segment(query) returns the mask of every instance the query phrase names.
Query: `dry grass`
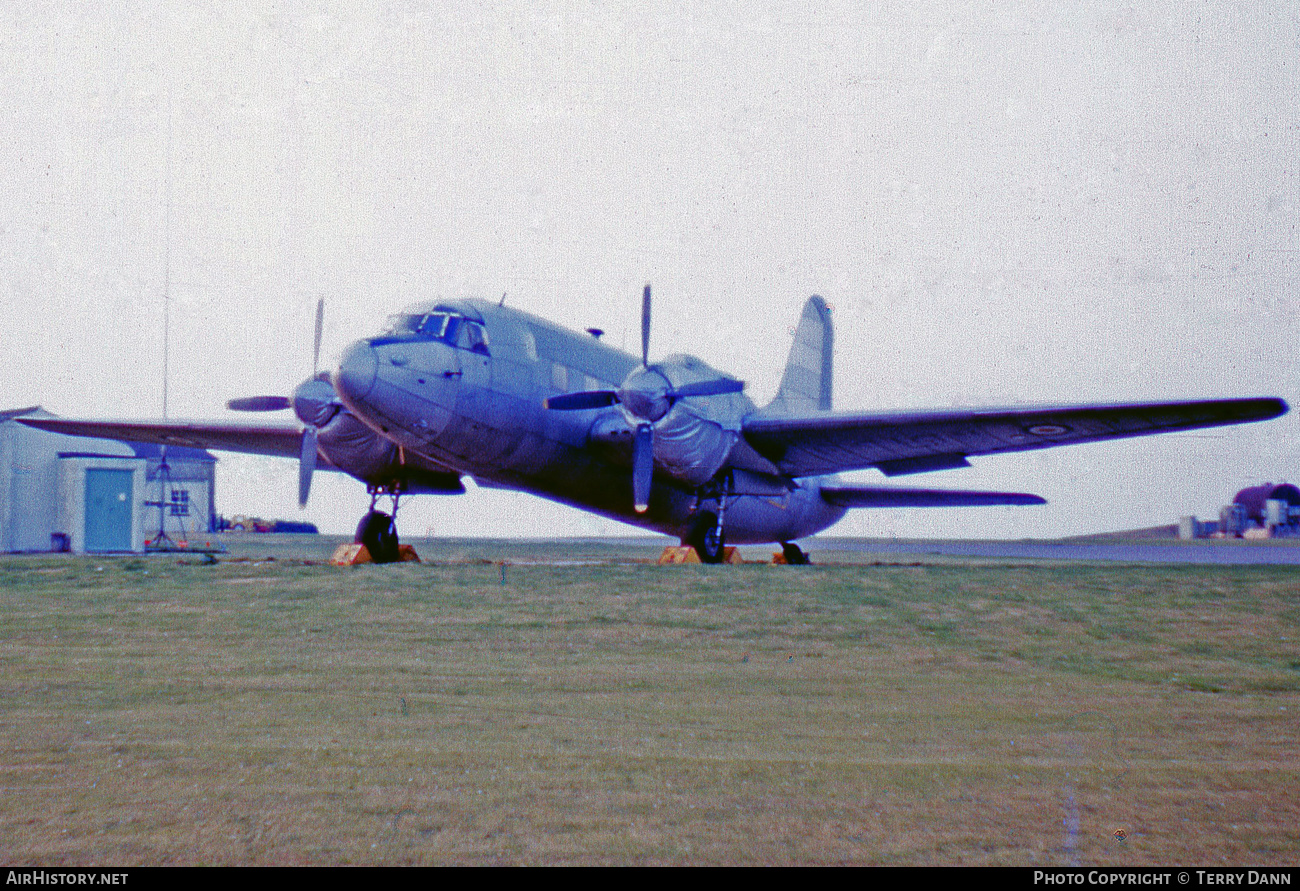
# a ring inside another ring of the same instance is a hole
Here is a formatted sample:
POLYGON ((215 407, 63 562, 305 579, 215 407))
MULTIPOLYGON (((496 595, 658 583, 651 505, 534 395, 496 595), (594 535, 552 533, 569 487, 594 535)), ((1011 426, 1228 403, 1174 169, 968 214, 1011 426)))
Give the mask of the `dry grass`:
MULTIPOLYGON (((475 562, 483 553, 528 558, 537 548, 449 543, 421 551, 456 563, 341 569, 287 562, 184 565, 173 559, 0 558, 0 861, 10 864, 659 863, 1295 864, 1300 858, 1300 575, 1293 568, 938 565, 898 567, 509 566, 475 562)), ((565 557, 609 556, 596 546, 572 546, 565 557)))

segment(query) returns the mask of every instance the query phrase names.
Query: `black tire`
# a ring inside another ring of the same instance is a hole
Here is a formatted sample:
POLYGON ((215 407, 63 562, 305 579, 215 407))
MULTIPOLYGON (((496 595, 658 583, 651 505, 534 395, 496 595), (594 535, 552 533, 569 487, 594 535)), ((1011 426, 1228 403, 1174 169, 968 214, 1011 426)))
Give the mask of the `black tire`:
POLYGON ((783 555, 787 565, 809 565, 810 561, 807 554, 800 549, 796 544, 789 542, 782 543, 783 555))
POLYGON ((362 519, 358 525, 353 542, 365 545, 373 562, 378 563, 396 562, 399 558, 399 542, 397 532, 392 517, 380 511, 370 511, 362 519))
POLYGON ((710 513, 705 513, 698 518, 685 542, 694 548, 702 563, 711 564, 720 564, 725 556, 725 535, 718 525, 716 516, 710 513))

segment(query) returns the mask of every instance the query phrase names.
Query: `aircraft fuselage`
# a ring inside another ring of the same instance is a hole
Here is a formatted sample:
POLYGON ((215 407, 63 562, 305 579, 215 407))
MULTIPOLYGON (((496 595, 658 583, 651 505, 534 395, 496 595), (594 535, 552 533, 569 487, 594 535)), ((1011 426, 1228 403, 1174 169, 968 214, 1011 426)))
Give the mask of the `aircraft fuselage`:
MULTIPOLYGON (((639 513, 633 506, 631 471, 633 423, 619 405, 576 411, 548 411, 544 400, 561 394, 617 387, 642 366, 637 358, 607 345, 594 336, 574 333, 518 310, 472 299, 417 307, 397 316, 386 334, 357 341, 347 349, 332 380, 341 401, 354 416, 399 448, 402 459, 471 476, 480 485, 522 490, 670 535, 686 536, 700 514, 722 512, 719 486, 729 484, 731 496, 725 499, 725 533, 731 543, 787 541, 810 535, 837 522, 845 511, 824 502, 816 480, 792 481, 751 450, 740 435, 742 420, 756 408, 742 393, 683 398, 667 406, 655 426, 656 471, 647 509, 639 513)), ((693 357, 678 355, 651 365, 647 372, 661 375, 674 386, 718 377, 718 372, 693 357)), ((328 456, 330 445, 322 440, 321 449, 328 456)))

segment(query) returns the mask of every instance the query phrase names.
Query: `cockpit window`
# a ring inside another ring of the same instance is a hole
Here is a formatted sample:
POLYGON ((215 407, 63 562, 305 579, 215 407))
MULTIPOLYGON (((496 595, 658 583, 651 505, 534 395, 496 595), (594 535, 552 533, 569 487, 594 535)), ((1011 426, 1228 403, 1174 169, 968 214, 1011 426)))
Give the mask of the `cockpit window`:
POLYGON ((391 337, 441 341, 460 348, 484 354, 488 353, 486 333, 482 325, 457 314, 439 311, 431 313, 401 314, 390 317, 385 335, 391 337))
POLYGON ((418 331, 422 337, 435 339, 443 339, 449 323, 452 317, 445 313, 432 313, 426 316, 418 331))
POLYGON ((389 317, 387 325, 383 333, 391 336, 411 335, 417 333, 426 316, 422 315, 394 315, 389 317))
POLYGON ((460 326, 457 346, 478 353, 487 353, 487 339, 485 330, 480 324, 465 319, 460 326))

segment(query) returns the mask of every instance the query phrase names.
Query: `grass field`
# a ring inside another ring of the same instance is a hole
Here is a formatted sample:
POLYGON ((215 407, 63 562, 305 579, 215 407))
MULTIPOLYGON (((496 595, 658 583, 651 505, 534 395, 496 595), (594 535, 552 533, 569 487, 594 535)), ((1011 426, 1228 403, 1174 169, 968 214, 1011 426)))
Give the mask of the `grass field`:
POLYGON ((833 864, 1296 864, 1300 859, 1300 579, 1296 568, 1159 566, 936 560, 920 565, 661 567, 632 560, 653 555, 648 545, 415 542, 428 563, 339 569, 291 558, 322 559, 332 539, 248 537, 216 566, 185 558, 0 557, 0 862, 7 864, 833 864))

